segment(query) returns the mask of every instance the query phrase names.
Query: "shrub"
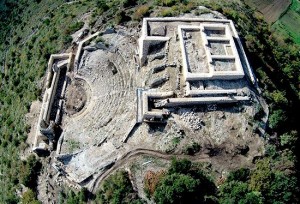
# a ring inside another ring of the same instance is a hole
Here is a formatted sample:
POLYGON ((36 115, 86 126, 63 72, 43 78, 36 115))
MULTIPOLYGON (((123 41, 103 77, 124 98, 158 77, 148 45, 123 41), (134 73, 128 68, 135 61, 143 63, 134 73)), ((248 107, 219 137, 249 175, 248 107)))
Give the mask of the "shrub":
POLYGON ((122 0, 122 4, 124 8, 130 7, 131 6, 135 6, 137 2, 135 1, 137 0, 122 0))
POLYGON ((96 201, 98 201, 101 203, 128 203, 139 202, 140 200, 137 196, 137 195, 134 191, 127 172, 125 171, 117 171, 117 172, 109 177, 104 181, 102 189, 96 194, 96 201))
POLYGON ((163 204, 172 203, 180 203, 185 201, 186 202, 191 199, 192 193, 196 192, 200 182, 191 177, 192 176, 177 173, 173 173, 175 174, 168 175, 161 181, 154 194, 154 200, 158 203, 165 203, 163 204))
POLYGON ((275 172, 272 181, 268 190, 266 193, 266 199, 267 197, 269 203, 296 203, 296 198, 294 197, 296 194, 295 192, 299 191, 299 187, 297 185, 297 178, 291 175, 285 175, 284 173, 280 172, 275 172))
POLYGON ((162 6, 166 6, 170 7, 176 5, 178 5, 180 3, 186 4, 190 1, 186 0, 157 0, 154 2, 158 5, 162 6))
POLYGON ((149 198, 152 197, 155 191, 158 184, 162 179, 165 176, 166 172, 164 171, 152 172, 154 171, 148 171, 145 176, 144 179, 144 190, 147 195, 149 198))
POLYGON ((149 15, 149 11, 150 7, 147 5, 141 5, 143 6, 139 6, 136 10, 133 15, 133 19, 136 20, 138 20, 143 19, 141 18, 149 15))
POLYGON ((109 9, 108 5, 107 5, 105 0, 98 0, 96 4, 97 8, 101 10, 102 12, 107 10, 108 9, 109 9))
POLYGON ((227 178, 227 181, 239 181, 246 182, 249 178, 250 174, 250 170, 246 168, 240 168, 240 169, 230 172, 227 178))
POLYGON ((191 161, 185 159, 183 160, 179 160, 173 159, 170 167, 167 173, 155 187, 155 190, 153 196, 154 200, 158 203, 215 203, 217 200, 215 196, 216 188, 214 184, 209 177, 208 177, 199 169, 195 166, 192 165, 191 161))
POLYGON ((127 16, 125 12, 126 11, 118 11, 115 15, 115 22, 117 25, 125 22, 130 20, 130 17, 127 16))
POLYGON ((250 184, 249 185, 250 189, 254 191, 258 191, 263 193, 267 191, 270 185, 270 183, 272 179, 271 167, 269 159, 265 159, 257 162, 256 167, 256 169, 251 172, 250 180, 250 184))
POLYGON ((66 44, 64 45, 69 44, 71 43, 73 39, 72 36, 69 35, 65 35, 63 38, 63 44, 66 44))
POLYGON ((23 204, 41 204, 41 202, 36 199, 36 194, 30 189, 26 191, 23 195, 21 200, 23 204))
POLYGON ((41 164, 36 158, 36 156, 32 154, 32 155, 29 156, 26 161, 23 161, 21 166, 20 168, 19 179, 21 183, 30 188, 34 189, 36 186, 37 177, 41 168, 41 164))
POLYGON ((275 91, 270 94, 271 96, 271 97, 276 104, 283 105, 287 105, 288 101, 285 95, 286 95, 285 92, 282 92, 277 90, 275 91))
POLYGON ((68 35, 69 35, 75 32, 83 27, 84 23, 85 22, 76 22, 72 24, 65 30, 65 34, 68 35))
POLYGON ((271 129, 275 129, 279 127, 280 123, 286 122, 287 118, 284 111, 280 109, 278 110, 276 110, 271 113, 269 119, 269 126, 271 129))
POLYGON ((247 183, 242 182, 238 181, 231 181, 223 184, 220 189, 220 203, 238 203, 238 201, 242 200, 249 191, 248 192, 248 187, 247 183))
POLYGON ((173 9, 171 8, 166 8, 162 9, 160 14, 159 15, 163 17, 171 17, 175 15, 175 13, 173 9))
POLYGON ((189 155, 193 155, 198 152, 200 151, 201 147, 198 143, 193 142, 193 144, 188 146, 184 149, 184 153, 189 155))
POLYGON ((280 136, 280 142, 281 146, 292 148, 296 145, 297 137, 297 131, 292 131, 289 133, 284 133, 284 134, 280 136))

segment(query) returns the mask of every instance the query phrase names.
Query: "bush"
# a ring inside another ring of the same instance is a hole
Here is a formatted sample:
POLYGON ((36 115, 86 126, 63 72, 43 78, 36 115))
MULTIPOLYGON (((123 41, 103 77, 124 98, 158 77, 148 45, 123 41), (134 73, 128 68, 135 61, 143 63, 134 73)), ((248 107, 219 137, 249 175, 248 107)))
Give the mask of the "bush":
POLYGON ((277 129, 280 125, 282 123, 286 121, 287 119, 287 117, 284 111, 280 109, 278 110, 276 110, 271 113, 269 119, 269 127, 272 129, 277 129))
POLYGON ((84 22, 76 22, 72 24, 65 30, 65 34, 68 35, 69 35, 75 32, 80 29, 84 26, 84 22))
POLYGON ((132 18, 135 20, 140 20, 144 17, 149 15, 149 11, 150 7, 147 5, 141 5, 143 6, 139 6, 134 13, 132 18))
POLYGON ((26 191, 23 195, 21 201, 24 204, 41 204, 41 202, 36 199, 36 194, 30 189, 26 191))
POLYGON ((272 99, 276 104, 281 105, 287 105, 288 103, 288 101, 285 95, 286 95, 285 92, 282 92, 277 90, 275 91, 274 91, 270 94, 272 99))
POLYGON ((158 5, 162 6, 166 6, 170 7, 176 5, 178 5, 180 3, 186 4, 190 1, 186 0, 157 0, 154 2, 158 5))
POLYGON ((173 159, 170 167, 168 171, 169 174, 176 173, 178 173, 187 174, 190 169, 191 169, 192 163, 192 162, 186 159, 180 160, 173 159))
POLYGON ((166 172, 164 171, 160 171, 156 172, 148 171, 144 178, 144 190, 147 195, 149 198, 152 197, 155 191, 158 184, 162 179, 165 175, 166 172))
POLYGON ((295 147, 297 139, 297 131, 292 131, 289 133, 284 133, 284 134, 280 136, 280 142, 281 146, 286 147, 293 149, 295 147))
POLYGON ((246 194, 249 193, 248 188, 248 184, 243 182, 237 181, 231 181, 223 184, 220 189, 220 203, 239 203, 239 201, 243 200, 244 197, 245 199, 246 194))
POLYGON ((269 159, 265 159, 257 162, 256 167, 256 169, 251 172, 250 181, 250 182, 249 186, 252 191, 256 191, 260 192, 265 193, 268 189, 272 180, 272 175, 270 161, 269 159))
POLYGON ((165 17, 171 17, 176 15, 175 11, 173 10, 175 9, 169 8, 164 8, 166 9, 162 9, 160 15, 160 16, 165 17))
POLYGON ((250 174, 250 170, 246 168, 240 168, 240 169, 230 172, 227 178, 228 183, 230 181, 240 181, 244 182, 248 181, 250 174))
POLYGON ((275 172, 273 176, 272 182, 271 182, 267 192, 266 193, 266 198, 268 199, 268 203, 296 203, 296 199, 297 200, 295 196, 299 188, 297 185, 297 181, 296 177, 290 175, 286 175, 281 172, 275 172))
POLYGON ((125 8, 132 6, 135 6, 137 2, 135 1, 137 0, 122 0, 122 6, 125 8))
POLYGON ((126 11, 118 11, 115 15, 115 22, 117 25, 125 22, 130 20, 130 17, 127 16, 125 12, 126 11))
POLYGON ((153 196, 154 200, 158 203, 214 203, 217 199, 215 198, 216 188, 213 182, 199 169, 195 166, 192 165, 191 161, 187 160, 178 160, 174 159, 171 164, 166 175, 162 179, 156 186, 153 196))
POLYGON ((37 160, 35 154, 34 156, 33 154, 29 156, 26 161, 23 161, 21 167, 20 166, 19 178, 20 182, 26 186, 32 189, 35 189, 36 187, 37 176, 38 176, 42 164, 37 160))
POLYGON ((63 44, 65 44, 66 45, 71 43, 73 39, 72 36, 68 35, 65 35, 63 38, 63 44))
POLYGON ((117 172, 109 177, 104 181, 102 189, 96 194, 96 201, 98 201, 101 203, 129 203, 142 201, 137 197, 137 195, 134 191, 127 172, 125 171, 117 171, 117 172))
POLYGON ((96 4, 97 8, 101 10, 102 12, 108 10, 109 9, 108 5, 107 5, 105 0, 98 0, 96 4))
POLYGON ((186 147, 183 152, 186 154, 190 155, 194 155, 196 153, 200 151, 201 147, 198 143, 193 142, 193 144, 191 145, 186 147))
POLYGON ((188 175, 181 174, 177 173, 173 173, 175 174, 168 175, 161 181, 154 194, 154 199, 157 203, 161 204, 174 203, 180 203, 187 202, 192 199, 194 193, 196 193, 199 185, 200 184, 199 180, 195 180, 195 179, 188 175))

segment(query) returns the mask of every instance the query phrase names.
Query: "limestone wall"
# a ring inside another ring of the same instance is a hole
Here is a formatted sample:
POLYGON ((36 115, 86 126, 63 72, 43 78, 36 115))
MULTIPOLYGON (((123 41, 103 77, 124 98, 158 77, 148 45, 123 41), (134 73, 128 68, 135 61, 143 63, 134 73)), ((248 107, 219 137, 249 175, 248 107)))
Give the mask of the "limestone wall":
POLYGON ((60 68, 67 65, 67 67, 70 63, 72 55, 72 53, 64 53, 62 54, 55 54, 51 55, 48 63, 48 67, 47 71, 48 71, 46 82, 46 89, 44 94, 40 113, 38 121, 36 125, 36 131, 35 138, 33 146, 33 151, 35 151, 39 149, 43 149, 45 150, 48 148, 46 143, 43 141, 47 139, 40 131, 41 129, 41 125, 45 123, 48 124, 50 123, 49 118, 50 118, 50 114, 54 100, 54 98, 57 88, 58 81, 60 73, 60 68), (58 64, 57 69, 52 68, 55 60, 61 60, 58 64))
POLYGON ((256 77, 252 69, 252 67, 251 67, 247 57, 243 48, 243 46, 236 30, 234 25, 232 21, 230 21, 231 28, 233 32, 233 35, 238 44, 238 46, 243 58, 245 61, 247 72, 248 70, 249 77, 252 83, 257 87, 257 82, 256 77))
POLYGON ((237 94, 237 90, 235 89, 219 90, 218 89, 212 90, 191 90, 187 89, 186 94, 188 96, 206 95, 218 95, 225 94, 229 95, 233 94, 237 94))
POLYGON ((167 41, 171 38, 167 37, 156 37, 144 36, 142 35, 139 39, 139 56, 141 65, 143 65, 145 64, 149 49, 150 45, 154 45, 163 42, 167 41))
POLYGON ((89 41, 93 38, 99 35, 100 33, 101 32, 96 32, 78 43, 78 46, 74 61, 74 70, 77 70, 79 65, 81 53, 82 53, 82 49, 84 44, 89 41))
MULTIPOLYGON (((136 93, 139 94, 138 97, 141 96, 143 102, 138 104, 142 104, 142 107, 137 107, 142 110, 141 113, 144 121, 145 120, 150 120, 154 118, 163 118, 163 116, 165 113, 164 111, 159 109, 151 110, 150 111, 148 102, 149 98, 156 99, 162 99, 166 98, 173 97, 174 93, 173 91, 162 92, 151 89, 150 90, 144 91, 141 92, 143 93, 136 93)), ((139 98, 138 101, 140 100, 139 98)))
POLYGON ((166 107, 183 106, 190 105, 209 104, 228 103, 234 103, 240 101, 248 101, 250 97, 246 96, 237 96, 233 97, 227 96, 229 97, 204 97, 186 98, 170 98, 167 104, 166 103, 166 107))

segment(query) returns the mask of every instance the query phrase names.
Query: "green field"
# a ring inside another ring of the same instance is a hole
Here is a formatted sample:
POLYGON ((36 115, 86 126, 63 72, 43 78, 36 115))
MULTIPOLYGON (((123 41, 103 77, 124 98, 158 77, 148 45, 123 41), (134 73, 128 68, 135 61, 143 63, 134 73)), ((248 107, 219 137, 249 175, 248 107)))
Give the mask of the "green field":
POLYGON ((300 44, 300 4, 299 0, 293 0, 291 5, 286 13, 277 21, 272 25, 272 28, 282 35, 286 37, 290 37, 298 44, 300 44))

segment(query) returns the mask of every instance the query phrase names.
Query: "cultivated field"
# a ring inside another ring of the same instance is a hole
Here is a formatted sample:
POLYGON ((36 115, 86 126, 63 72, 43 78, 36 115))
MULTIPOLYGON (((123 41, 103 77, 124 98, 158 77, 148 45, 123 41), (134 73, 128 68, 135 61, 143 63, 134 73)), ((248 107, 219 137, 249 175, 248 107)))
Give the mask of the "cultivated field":
POLYGON ((265 19, 268 23, 272 25, 272 29, 276 30, 277 33, 285 38, 290 37, 295 43, 300 44, 300 0, 246 0, 245 2, 249 5, 253 7, 258 9, 263 15, 265 19))
POLYGON ((272 28, 279 32, 282 35, 288 37, 288 36, 292 38, 296 43, 300 44, 300 1, 298 0, 293 0, 293 1, 287 12, 277 21, 273 24, 272 28))
POLYGON ((289 6, 292 0, 246 0, 246 2, 247 4, 256 8, 264 15, 265 19, 268 23, 273 23, 279 19, 282 13, 286 11, 286 10, 289 6))

